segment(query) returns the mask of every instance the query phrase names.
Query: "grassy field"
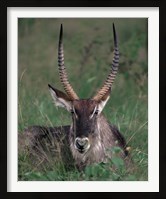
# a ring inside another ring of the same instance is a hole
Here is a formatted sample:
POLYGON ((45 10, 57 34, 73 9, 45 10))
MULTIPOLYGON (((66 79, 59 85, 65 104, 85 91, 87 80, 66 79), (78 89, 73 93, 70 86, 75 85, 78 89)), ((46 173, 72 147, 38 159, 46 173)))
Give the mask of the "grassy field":
POLYGON ((18 166, 19 180, 138 180, 148 180, 148 82, 147 37, 147 19, 31 19, 19 19, 18 28, 18 96, 18 130, 20 134, 26 126, 37 125, 54 126, 70 124, 70 114, 64 110, 55 108, 52 102, 48 88, 48 83, 63 91, 58 75, 57 52, 58 39, 60 24, 63 23, 64 29, 64 38, 65 60, 70 81, 80 98, 90 98, 102 84, 105 79, 110 67, 112 59, 113 45, 112 23, 115 23, 119 41, 120 57, 120 62, 119 71, 113 86, 111 97, 104 110, 104 113, 110 122, 118 127, 126 139, 128 144, 131 148, 131 155, 134 162, 135 172, 128 172, 124 170, 123 163, 120 161, 110 163, 119 166, 116 172, 111 171, 109 165, 95 165, 88 167, 82 174, 74 168, 69 171, 65 169, 61 163, 57 164, 51 161, 46 167, 41 169, 33 165, 28 157, 28 154, 19 153, 18 166))

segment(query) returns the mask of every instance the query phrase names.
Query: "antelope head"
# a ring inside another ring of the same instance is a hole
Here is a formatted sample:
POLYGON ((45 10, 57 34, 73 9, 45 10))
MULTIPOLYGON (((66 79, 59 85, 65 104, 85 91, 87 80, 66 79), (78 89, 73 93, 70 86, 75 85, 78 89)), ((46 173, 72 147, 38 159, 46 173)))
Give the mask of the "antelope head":
POLYGON ((98 127, 98 120, 101 116, 101 113, 107 102, 109 98, 111 90, 112 85, 115 79, 117 73, 119 62, 119 54, 117 42, 117 38, 114 24, 113 23, 114 46, 114 55, 110 72, 107 77, 101 89, 97 92, 95 96, 89 99, 80 99, 73 89, 69 82, 64 62, 63 41, 63 28, 61 24, 59 39, 58 52, 58 57, 59 73, 60 79, 65 91, 65 93, 49 85, 49 89, 54 101, 56 106, 64 107, 68 111, 72 114, 72 120, 71 131, 73 136, 73 140, 76 151, 77 149, 81 153, 86 153, 91 146, 91 137, 94 137, 97 132, 96 130, 98 127))

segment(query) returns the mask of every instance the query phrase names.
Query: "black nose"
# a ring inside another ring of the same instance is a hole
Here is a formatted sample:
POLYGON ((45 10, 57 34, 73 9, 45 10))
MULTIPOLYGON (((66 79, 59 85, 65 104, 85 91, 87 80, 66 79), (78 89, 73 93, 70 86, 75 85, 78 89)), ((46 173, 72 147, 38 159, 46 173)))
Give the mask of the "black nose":
POLYGON ((88 138, 76 138, 75 143, 76 148, 80 151, 84 151, 84 148, 85 150, 88 146, 89 140, 88 138))
POLYGON ((81 150, 85 149, 84 148, 84 145, 81 145, 77 140, 76 142, 76 147, 81 150))

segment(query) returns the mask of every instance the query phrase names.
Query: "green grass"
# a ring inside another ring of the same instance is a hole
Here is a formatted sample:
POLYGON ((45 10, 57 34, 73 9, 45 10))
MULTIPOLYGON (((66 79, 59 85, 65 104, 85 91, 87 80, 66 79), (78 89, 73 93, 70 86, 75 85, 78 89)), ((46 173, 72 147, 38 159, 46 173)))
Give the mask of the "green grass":
POLYGON ((19 154, 18 165, 19 163, 19 180, 148 180, 148 73, 147 50, 147 19, 19 19, 18 28, 18 84, 19 88, 18 97, 18 130, 21 134, 26 126, 37 125, 54 126, 70 124, 70 114, 62 109, 54 107, 48 89, 48 83, 63 91, 58 75, 57 58, 57 47, 60 23, 63 23, 64 29, 64 38, 65 60, 70 81, 76 91, 81 98, 88 98, 94 95, 96 91, 103 83, 109 70, 112 58, 113 46, 112 23, 114 21, 118 35, 120 54, 120 62, 119 71, 113 86, 111 97, 104 110, 105 115, 111 123, 117 125, 120 130, 126 139, 128 144, 131 148, 131 154, 135 168, 134 172, 126 171, 121 160, 110 161, 108 164, 100 164, 87 167, 84 172, 79 172, 73 167, 68 171, 61 162, 58 163, 52 160, 44 168, 36 167, 32 164, 28 154, 19 154), (110 169, 113 164, 117 165, 118 169, 114 171, 110 169))

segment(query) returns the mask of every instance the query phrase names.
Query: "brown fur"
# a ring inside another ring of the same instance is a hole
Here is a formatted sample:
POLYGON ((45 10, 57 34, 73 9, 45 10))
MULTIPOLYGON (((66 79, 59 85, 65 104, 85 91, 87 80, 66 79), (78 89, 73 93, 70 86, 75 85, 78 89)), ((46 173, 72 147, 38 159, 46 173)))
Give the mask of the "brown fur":
POLYGON ((48 152, 44 145, 48 145, 53 146, 49 149, 57 152, 53 154, 52 158, 60 157, 64 164, 68 167, 74 162, 74 163, 80 171, 86 166, 95 163, 103 162, 107 162, 108 158, 110 159, 112 155, 111 148, 115 146, 120 146, 124 151, 122 154, 123 159, 127 155, 127 151, 125 151, 126 146, 125 140, 116 127, 109 124, 104 116, 103 117, 102 113, 98 119, 98 126, 94 134, 89 134, 89 139, 91 144, 90 148, 87 152, 82 154, 77 150, 75 149, 74 144, 74 139, 72 130, 72 126, 52 127, 48 127, 36 126, 28 127, 24 132, 19 134, 19 150, 28 150, 36 159, 40 159, 37 161, 47 160, 47 156, 45 154, 46 150, 48 152))

